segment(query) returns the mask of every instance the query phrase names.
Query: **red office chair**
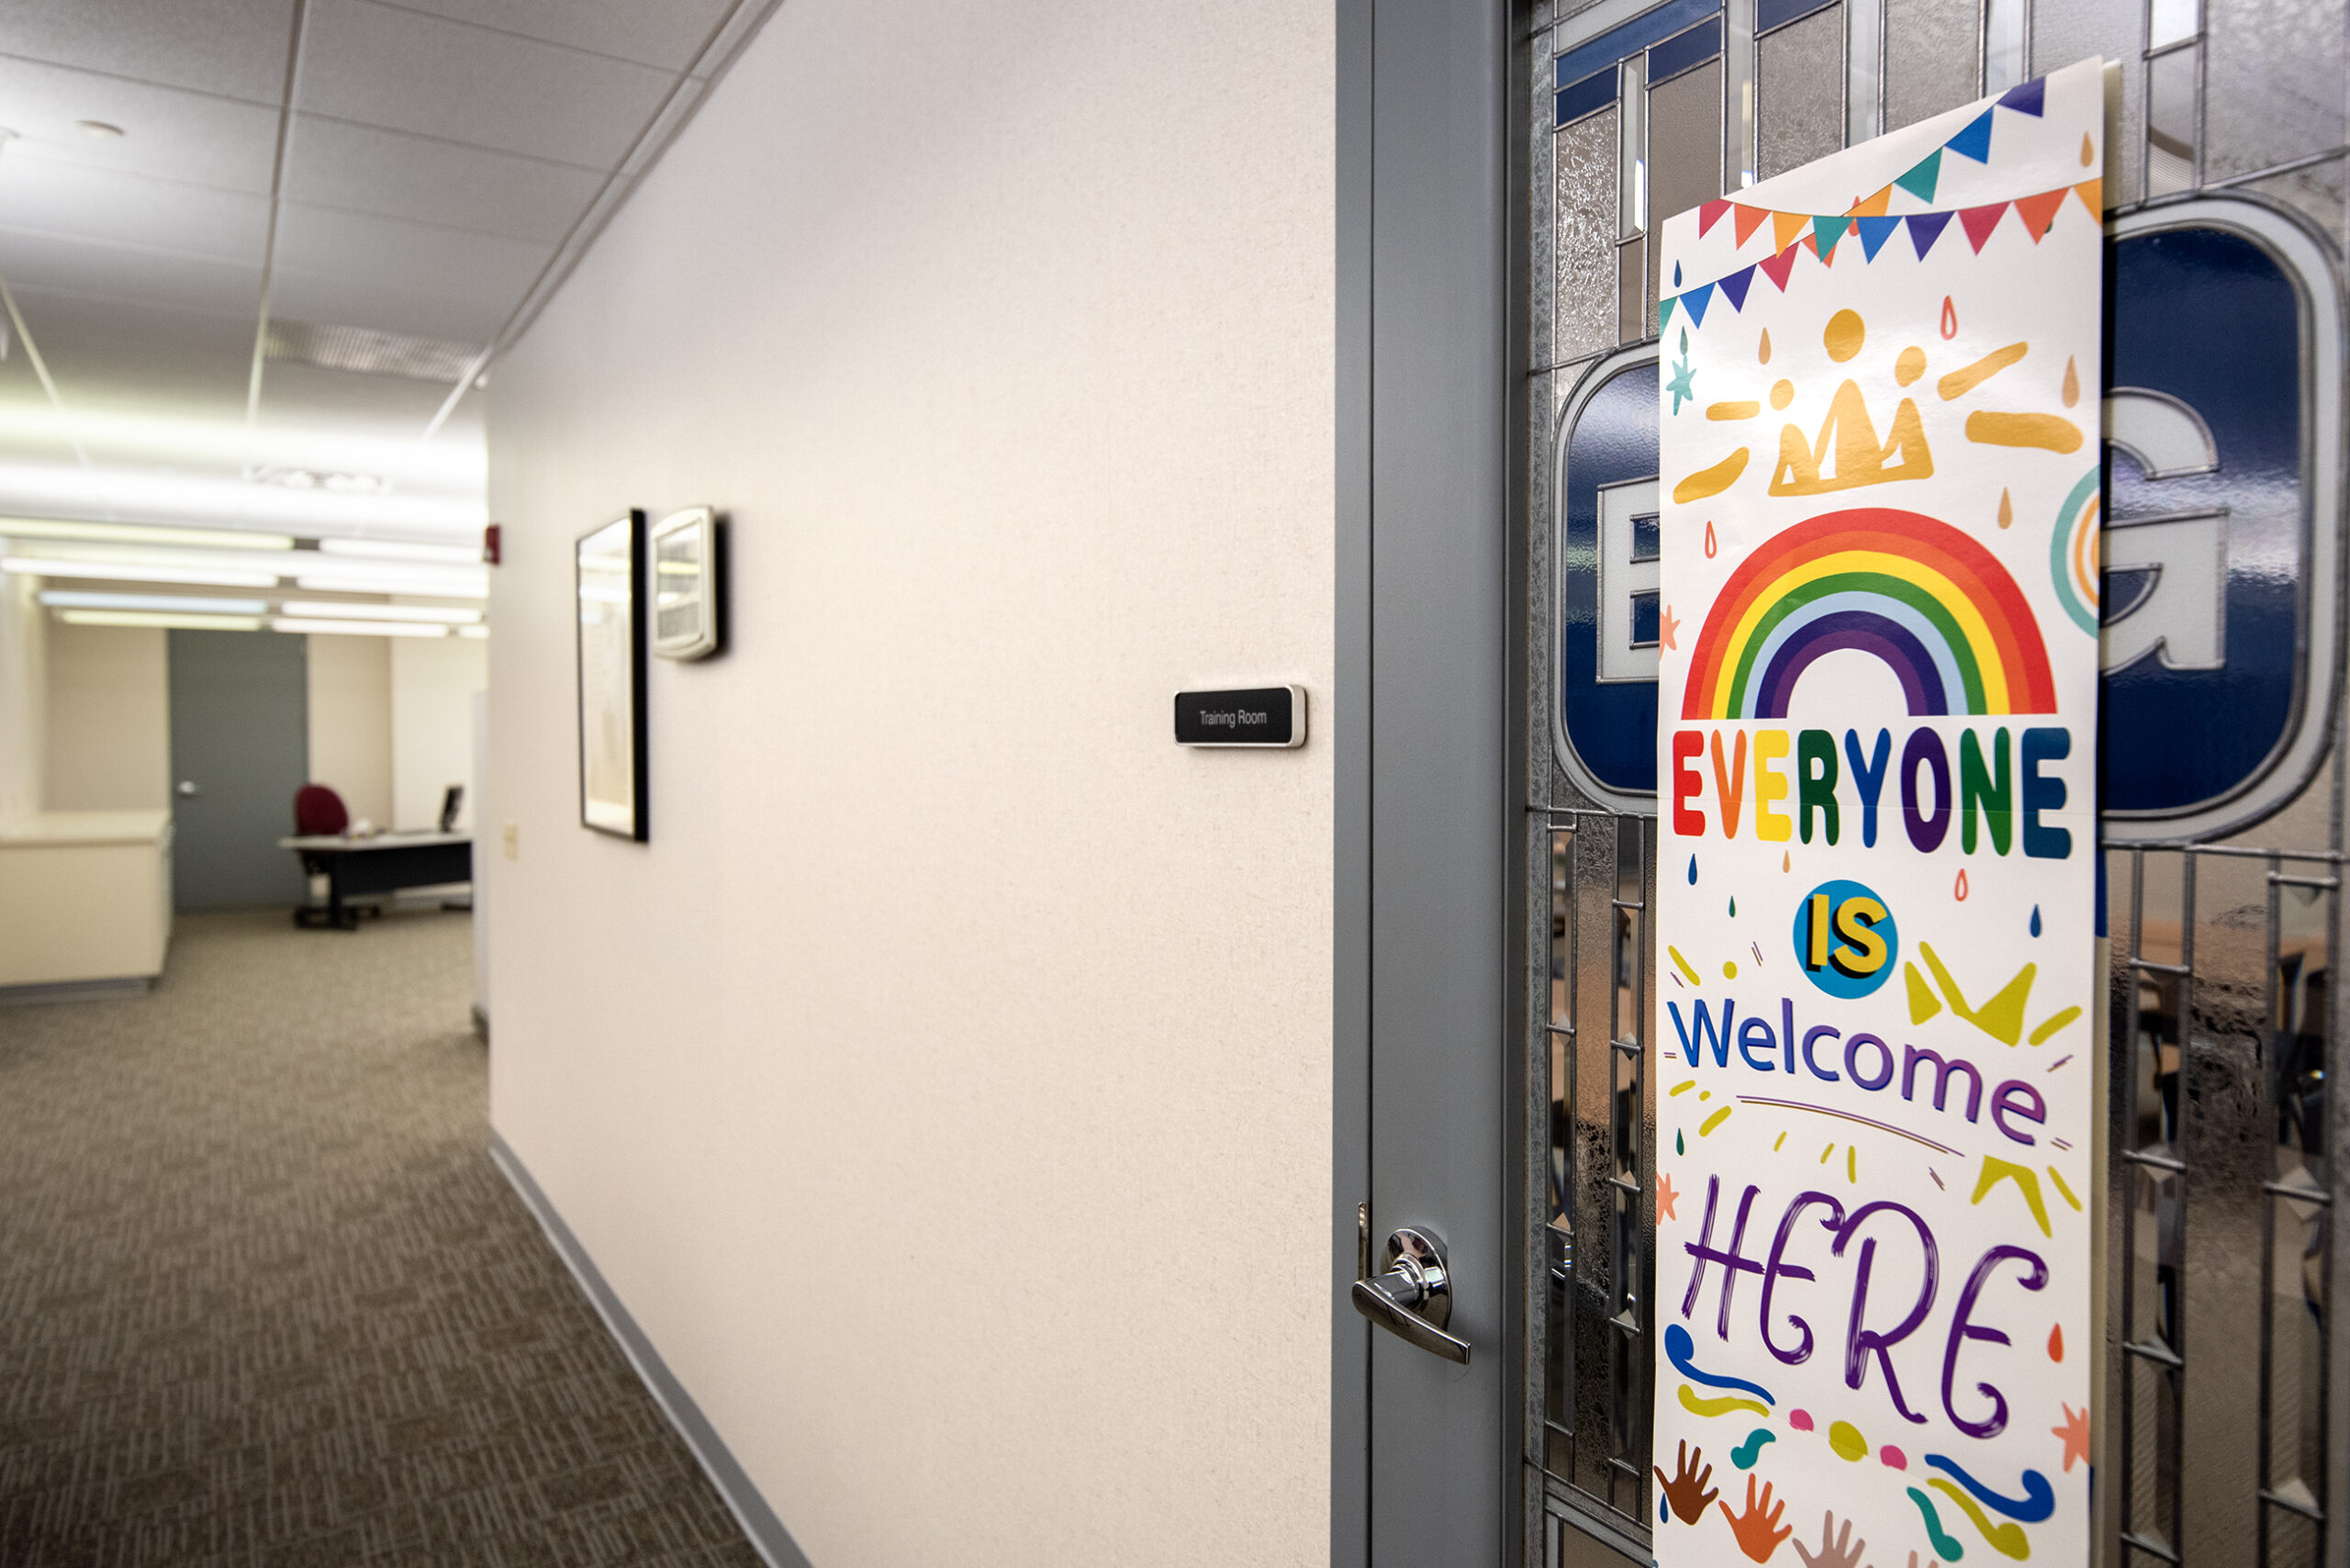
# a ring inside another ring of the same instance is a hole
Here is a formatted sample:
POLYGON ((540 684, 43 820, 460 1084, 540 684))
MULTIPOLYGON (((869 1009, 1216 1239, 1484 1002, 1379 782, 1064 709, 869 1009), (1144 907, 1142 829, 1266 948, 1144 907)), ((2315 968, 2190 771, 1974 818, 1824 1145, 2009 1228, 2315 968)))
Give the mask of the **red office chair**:
POLYGON ((299 788, 294 798, 295 832, 299 836, 339 834, 347 831, 350 818, 344 803, 337 792, 327 786, 312 783, 299 788))
MULTIPOLYGON (((348 829, 350 820, 346 806, 337 792, 327 786, 312 783, 298 789, 294 799, 295 829, 297 836, 341 834, 348 829)), ((345 906, 345 921, 336 922, 330 911, 305 904, 294 912, 297 925, 340 924, 344 930, 355 926, 356 906, 345 906)), ((298 855, 306 876, 332 875, 331 868, 326 858, 305 852, 298 855)), ((381 908, 377 906, 375 913, 380 917, 381 908)))

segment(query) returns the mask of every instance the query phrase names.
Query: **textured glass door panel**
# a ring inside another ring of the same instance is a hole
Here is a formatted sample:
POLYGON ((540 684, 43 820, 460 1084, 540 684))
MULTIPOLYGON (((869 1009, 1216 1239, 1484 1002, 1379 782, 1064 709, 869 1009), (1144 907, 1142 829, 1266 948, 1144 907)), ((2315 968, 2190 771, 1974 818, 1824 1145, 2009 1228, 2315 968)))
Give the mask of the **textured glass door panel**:
POLYGON ((1886 0, 1884 48, 1886 129, 1898 129, 1972 101, 1980 95, 1982 37, 1979 8, 1974 4, 1955 5, 1947 0, 1886 0))
POLYGON ((2022 49, 2038 73, 2100 53, 2121 67, 2105 194, 2114 256, 2112 390, 2124 395, 2107 501, 2109 562, 2159 554, 2150 523, 2186 538, 2222 515, 2227 546, 2218 600, 2154 606, 2154 571, 2112 567, 2106 596, 2109 656, 2102 783, 2111 965, 2104 1230, 2102 1383, 2091 1422, 2102 1568, 2350 1568, 2350 1350, 2333 1305, 2350 1285, 2350 1191, 2332 1144, 2350 1124, 2332 1087, 2349 1068, 2336 984, 2345 845, 2338 552, 2344 452, 2344 0, 1887 0, 1864 19, 1838 0, 1757 0, 1751 43, 1726 12, 1721 48, 1751 50, 1751 78, 1726 53, 1701 99, 1671 40, 1712 12, 1684 0, 1678 11, 1610 5, 1571 39, 1629 39, 1608 59, 1638 58, 1647 118, 1633 147, 1616 118, 1571 152, 1545 78, 1530 129, 1560 159, 1540 174, 1557 207, 1533 235, 1545 319, 1561 324, 1529 359, 1539 412, 1528 480, 1528 726, 1552 745, 1531 747, 1528 992, 1535 1029, 1526 1225, 1528 1554, 1562 1568, 1648 1556, 1656 1497, 1638 1476, 1649 1417, 1640 1375, 1652 1227, 1628 1185, 1651 1180, 1644 1010, 1654 981, 1645 912, 1657 868, 1628 859, 1654 808, 1654 687, 1597 678, 1602 568, 1597 491, 1655 476, 1655 330, 1643 241, 1657 222, 1707 195, 1678 142, 1733 145, 1750 78, 1758 178, 1829 153, 1875 109, 1851 100, 1873 77, 1881 14, 1886 123, 1897 128, 1968 101, 2022 49))
POLYGON ((1846 68, 1843 6, 1838 3, 1767 33, 1758 40, 1757 93, 1758 179, 1767 179, 1840 150, 1843 142, 1846 68))

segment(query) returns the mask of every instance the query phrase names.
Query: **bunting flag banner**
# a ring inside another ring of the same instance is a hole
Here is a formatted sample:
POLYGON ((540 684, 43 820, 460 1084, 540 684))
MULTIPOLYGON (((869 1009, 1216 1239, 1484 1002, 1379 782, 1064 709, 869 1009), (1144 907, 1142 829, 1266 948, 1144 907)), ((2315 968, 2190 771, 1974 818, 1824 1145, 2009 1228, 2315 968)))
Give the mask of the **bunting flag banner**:
MULTIPOLYGON (((2044 79, 2034 79, 1970 110, 1957 129, 1869 195, 1833 213, 1778 208, 1752 198, 1770 186, 1756 186, 1740 198, 1721 198, 1696 208, 1699 239, 1707 238, 1725 216, 1730 217, 1736 249, 1741 252, 1767 221, 1772 226, 1771 258, 1751 257, 1746 264, 1762 266, 1782 291, 1792 257, 1774 264, 1775 259, 1797 245, 1831 266, 1838 241, 1849 231, 1861 235, 1864 260, 1874 263, 1895 232, 1908 227, 1916 260, 1923 261, 1953 216, 1963 218, 1962 229, 1978 254, 2010 203, 2023 218, 2025 230, 2034 243, 2048 231, 2067 194, 2076 194, 2092 223, 2103 222, 2101 178, 2076 180, 1989 207, 1932 209, 1944 177, 1943 153, 1950 151, 1977 164, 1989 164, 2003 110, 2030 122, 2045 118, 2044 79), (1908 198, 1925 210, 1892 211, 1908 198), (1859 219, 1858 225, 1839 224, 1842 218, 1859 219)), ((1677 308, 1669 298, 1659 301, 1660 328, 1677 308)), ((1732 299, 1732 312, 1742 310, 1743 288, 1732 299)), ((1946 115, 1935 124, 1953 121, 1946 115)))
POLYGON ((1656 609, 1659 684, 1654 1193, 1655 1290, 1641 1326, 1655 1337, 1651 1544, 1657 1568, 1782 1562, 2087 1568, 2090 1545, 2091 1377, 2105 1339, 2091 1314, 2100 972, 2096 873, 2104 77, 2093 59, 1662 222, 1656 609))

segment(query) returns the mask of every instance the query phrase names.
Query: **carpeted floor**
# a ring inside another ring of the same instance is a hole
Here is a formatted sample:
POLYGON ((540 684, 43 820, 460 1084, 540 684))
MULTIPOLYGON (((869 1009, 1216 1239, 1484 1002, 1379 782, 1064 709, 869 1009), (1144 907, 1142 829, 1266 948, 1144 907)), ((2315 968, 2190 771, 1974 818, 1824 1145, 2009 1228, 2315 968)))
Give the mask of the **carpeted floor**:
POLYGON ((8 1568, 598 1564, 756 1568, 759 1560, 487 1153, 487 1052, 469 1030, 469 917, 435 912, 390 915, 353 935, 294 931, 283 914, 182 917, 166 976, 144 999, 0 1009, 0 1562, 8 1568))

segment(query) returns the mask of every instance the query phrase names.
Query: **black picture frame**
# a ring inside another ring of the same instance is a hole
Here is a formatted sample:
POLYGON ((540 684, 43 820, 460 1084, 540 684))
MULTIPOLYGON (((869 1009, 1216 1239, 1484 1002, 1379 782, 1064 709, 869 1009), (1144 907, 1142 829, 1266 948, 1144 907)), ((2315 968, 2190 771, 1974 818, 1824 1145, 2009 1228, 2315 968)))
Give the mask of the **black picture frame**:
POLYGON ((647 718, 648 645, 645 512, 635 508, 579 537, 575 543, 575 631, 581 824, 586 828, 640 843, 649 841, 647 718))

